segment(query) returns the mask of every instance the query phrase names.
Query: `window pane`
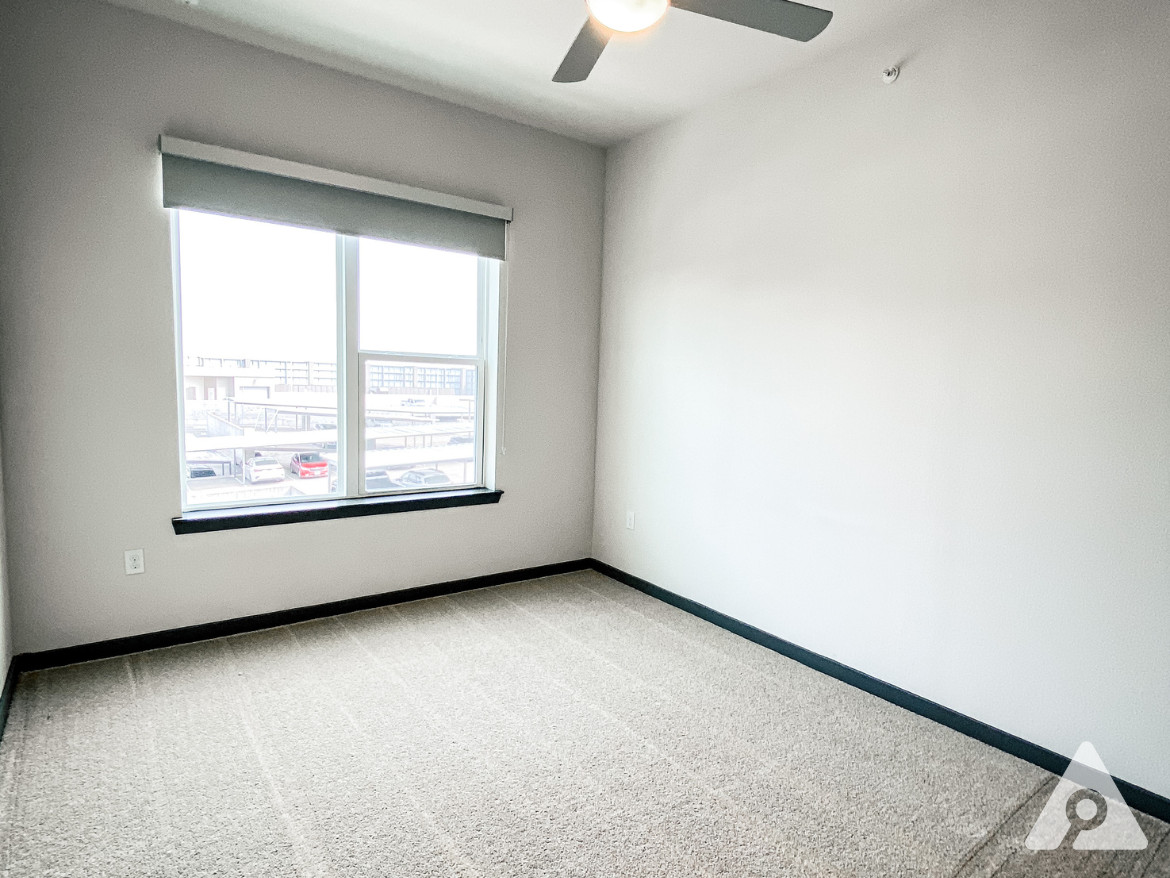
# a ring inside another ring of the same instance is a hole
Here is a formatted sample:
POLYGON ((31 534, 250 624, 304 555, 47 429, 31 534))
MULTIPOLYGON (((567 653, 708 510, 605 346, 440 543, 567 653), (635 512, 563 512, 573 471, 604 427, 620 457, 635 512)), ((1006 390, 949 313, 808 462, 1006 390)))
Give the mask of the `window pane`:
POLYGON ((326 495, 331 491, 331 458, 336 458, 337 424, 336 239, 333 233, 189 211, 179 211, 179 265, 183 354, 183 395, 186 458, 183 474, 186 506, 258 502, 326 495))
POLYGON ((365 446, 363 462, 368 492, 435 489, 480 484, 476 468, 477 367, 473 366, 367 360, 365 371, 365 446))
POLYGON ((296 443, 259 446, 249 443, 246 447, 226 448, 218 447, 213 450, 192 450, 188 443, 185 472, 186 503, 190 506, 235 504, 244 501, 260 503, 278 500, 297 500, 328 496, 335 487, 336 459, 335 442, 325 441, 318 443, 296 443))
POLYGON ((473 356, 477 354, 478 316, 478 256, 364 238, 359 243, 360 347, 364 350, 473 356))

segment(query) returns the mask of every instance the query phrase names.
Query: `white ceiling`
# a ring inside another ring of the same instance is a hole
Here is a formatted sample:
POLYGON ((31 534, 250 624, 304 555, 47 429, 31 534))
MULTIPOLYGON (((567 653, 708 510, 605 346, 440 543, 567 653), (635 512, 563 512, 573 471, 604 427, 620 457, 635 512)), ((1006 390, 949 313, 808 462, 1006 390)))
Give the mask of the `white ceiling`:
POLYGON ((614 38, 586 83, 556 84, 550 79, 586 19, 584 0, 198 0, 189 5, 179 0, 108 0, 116 5, 158 15, 226 36, 598 144, 613 144, 676 117, 715 98, 813 60, 883 24, 922 0, 804 0, 835 12, 827 31, 808 43, 800 43, 674 9, 651 32, 614 38))

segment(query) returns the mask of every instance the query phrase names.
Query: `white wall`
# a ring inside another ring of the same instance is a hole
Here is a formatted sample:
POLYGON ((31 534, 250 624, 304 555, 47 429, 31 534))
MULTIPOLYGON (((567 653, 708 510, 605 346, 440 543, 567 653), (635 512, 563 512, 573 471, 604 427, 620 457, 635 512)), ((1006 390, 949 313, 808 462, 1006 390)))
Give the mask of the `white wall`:
POLYGON ((32 651, 582 557, 590 551, 604 153, 598 148, 88 0, 6 0, 0 7, 0 278, 4 449, 7 472, 10 581, 16 648, 32 651), (162 132, 511 205, 516 209, 511 235, 505 455, 498 462, 499 505, 176 537, 169 519, 179 511, 176 393, 168 228, 155 141, 162 132), (145 547, 146 575, 124 576, 122 552, 145 547))
POLYGON ((610 152, 608 168, 594 553, 600 559, 899 686, 1068 755, 1091 739, 1115 774, 1170 796, 1170 229, 1170 6, 1134 1, 943 4, 795 75, 744 92, 610 152), (882 85, 879 71, 902 60, 898 84, 882 85), (636 511, 636 531, 624 527, 626 509, 636 511))

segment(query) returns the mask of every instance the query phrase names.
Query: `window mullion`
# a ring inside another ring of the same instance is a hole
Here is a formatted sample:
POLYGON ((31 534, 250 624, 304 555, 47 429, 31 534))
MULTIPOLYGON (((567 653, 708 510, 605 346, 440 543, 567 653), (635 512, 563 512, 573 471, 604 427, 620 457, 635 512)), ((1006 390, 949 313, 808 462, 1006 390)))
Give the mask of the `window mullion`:
POLYGON ((438 365, 472 365, 484 359, 477 355, 437 355, 417 354, 363 349, 359 351, 359 355, 363 361, 369 359, 380 361, 388 361, 418 363, 438 365))
POLYGON ((180 241, 180 211, 170 211, 170 223, 174 313, 176 344, 176 373, 179 404, 179 421, 178 425, 180 466, 179 471, 180 480, 179 484, 181 508, 185 510, 189 505, 186 488, 187 467, 186 444, 188 403, 185 390, 185 357, 183 344, 180 241))
POLYGON ((338 235, 342 258, 342 270, 343 332, 344 381, 339 390, 345 397, 345 429, 338 450, 345 496, 359 496, 364 490, 364 474, 362 466, 364 436, 363 390, 364 382, 359 354, 359 293, 358 270, 358 241, 357 237, 338 235))

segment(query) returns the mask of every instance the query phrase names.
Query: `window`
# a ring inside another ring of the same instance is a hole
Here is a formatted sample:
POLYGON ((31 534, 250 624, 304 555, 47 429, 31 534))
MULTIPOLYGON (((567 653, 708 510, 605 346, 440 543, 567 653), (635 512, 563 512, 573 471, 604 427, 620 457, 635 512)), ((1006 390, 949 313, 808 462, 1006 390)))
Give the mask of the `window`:
POLYGON ((474 255, 177 208, 173 217, 177 275, 183 418, 184 510, 484 486, 483 419, 489 298, 496 286, 497 262, 474 255), (356 407, 355 417, 347 418, 347 403, 356 407))
POLYGON ((432 247, 433 212, 421 223, 390 217, 405 230, 398 241, 381 234, 350 234, 305 224, 294 209, 283 223, 236 178, 208 197, 228 168, 216 164, 172 174, 164 156, 164 187, 172 216, 181 425, 180 470, 183 512, 485 488, 486 404, 494 358, 499 259, 476 252, 497 246, 432 247))

